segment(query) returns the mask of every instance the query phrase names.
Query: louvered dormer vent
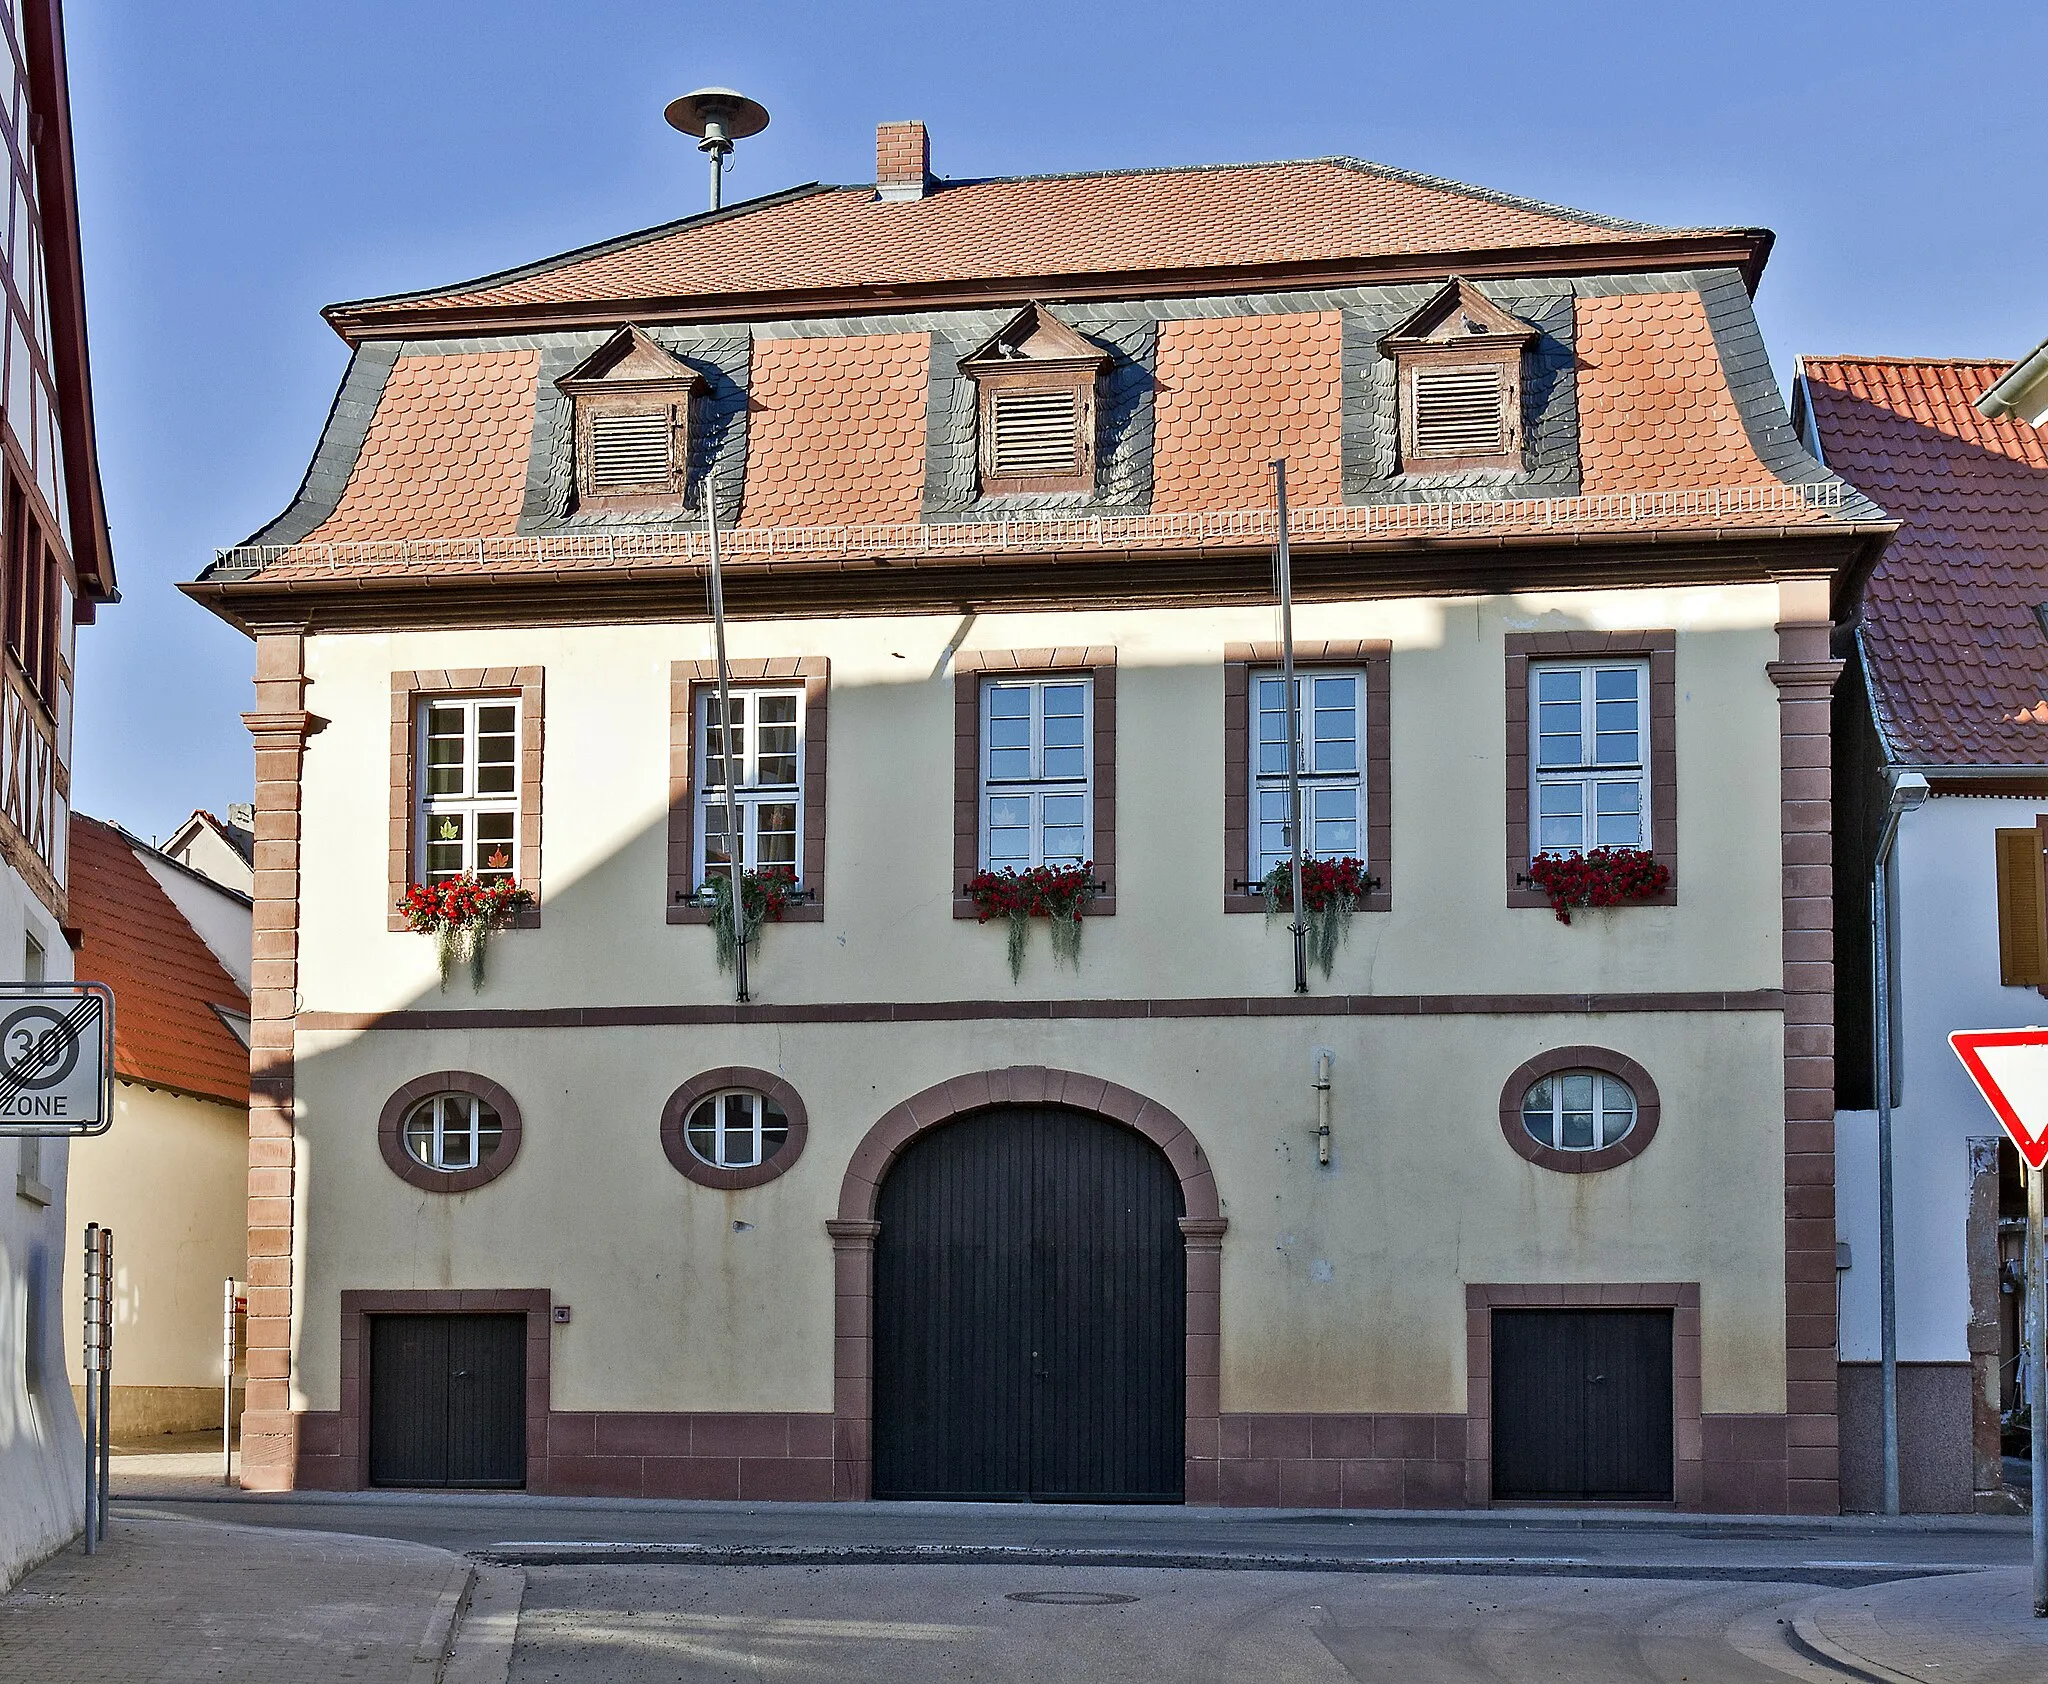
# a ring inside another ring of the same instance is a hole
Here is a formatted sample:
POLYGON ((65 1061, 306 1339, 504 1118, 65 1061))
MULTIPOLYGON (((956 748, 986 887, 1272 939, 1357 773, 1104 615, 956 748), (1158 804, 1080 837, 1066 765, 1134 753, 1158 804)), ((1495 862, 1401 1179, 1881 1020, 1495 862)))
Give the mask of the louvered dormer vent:
POLYGON ((1472 368, 1415 368, 1412 377, 1414 455, 1423 458, 1493 456, 1506 449, 1505 384, 1500 366, 1472 368))
POLYGON ((1078 471, 1077 393, 1071 389, 1045 391, 1015 390, 994 392, 991 405, 994 438, 990 454, 991 474, 1004 478, 1072 475, 1078 471))
POLYGON ((635 414, 596 414, 590 419, 591 489, 600 494, 666 486, 672 476, 674 456, 673 417, 667 408, 656 412, 635 414))

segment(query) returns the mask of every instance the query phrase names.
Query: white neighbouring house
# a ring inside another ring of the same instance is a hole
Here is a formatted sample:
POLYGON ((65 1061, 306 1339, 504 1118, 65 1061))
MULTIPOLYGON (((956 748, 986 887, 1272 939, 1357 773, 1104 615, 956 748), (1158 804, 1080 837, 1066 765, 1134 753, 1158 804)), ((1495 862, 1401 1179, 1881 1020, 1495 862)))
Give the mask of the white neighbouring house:
POLYGON ((1837 1184, 1841 1318, 1841 1477, 1844 1508, 1882 1507, 1881 1298, 1871 882, 1891 789, 1908 773, 1927 779, 1928 799, 1901 815, 1889 867, 1901 1499, 1906 1512, 1997 1510, 2009 1505, 2001 1470, 2001 1420, 2015 1405, 2022 1197, 2017 1156, 1946 1041, 1950 1031, 2048 1022, 2048 556, 2048 438, 2018 417, 1987 419, 1977 407, 2012 364, 1977 359, 1803 358, 1793 408, 1807 446, 1901 521, 1901 530, 1863 587, 1842 653, 1850 659, 1836 692, 1837 1184))
MULTIPOLYGON (((0 0, 0 75, 8 89, 0 114, 10 168, 10 215, 0 226, 0 570, 0 981, 69 977, 66 840, 70 790, 74 626, 92 621, 97 605, 118 601, 95 447, 60 0, 0 0)), ((0 1139, 0 1408, 0 1587, 65 1543, 83 1524, 81 1441, 67 1382, 58 1300, 67 1248, 65 1142, 0 1139)))

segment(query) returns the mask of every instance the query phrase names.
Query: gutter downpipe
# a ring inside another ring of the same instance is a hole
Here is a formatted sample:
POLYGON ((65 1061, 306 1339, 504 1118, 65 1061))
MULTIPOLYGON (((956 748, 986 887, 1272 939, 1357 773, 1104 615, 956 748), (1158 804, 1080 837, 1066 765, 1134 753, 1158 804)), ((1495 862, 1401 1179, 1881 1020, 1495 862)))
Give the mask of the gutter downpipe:
POLYGON ((1897 1368, 1897 1315, 1894 1177, 1893 1173, 1891 972, 1889 868, 1902 815, 1925 803, 1930 788, 1921 774, 1905 772, 1891 783, 1885 820, 1876 852, 1870 904, 1873 955, 1874 1090, 1878 1121, 1878 1158, 1880 1245, 1882 1440, 1884 1513, 1901 1514, 1897 1368))

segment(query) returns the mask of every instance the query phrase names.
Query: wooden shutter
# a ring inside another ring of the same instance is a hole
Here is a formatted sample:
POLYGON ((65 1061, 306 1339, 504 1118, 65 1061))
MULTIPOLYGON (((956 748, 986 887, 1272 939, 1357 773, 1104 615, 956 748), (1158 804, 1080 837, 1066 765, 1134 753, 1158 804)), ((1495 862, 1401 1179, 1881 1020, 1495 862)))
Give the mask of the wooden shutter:
POLYGON ((1496 367, 1448 369, 1420 368, 1413 375, 1412 394, 1414 406, 1412 430, 1416 455, 1442 457, 1496 455, 1506 450, 1503 371, 1496 367))
POLYGON ((2048 979, 2044 974, 2043 854, 2041 836, 2036 829, 2000 829, 1995 834, 1996 850, 2000 973, 2003 986, 2042 986, 2048 979))
POLYGON ((993 438, 990 454, 990 472, 998 478, 1071 475, 1079 471, 1077 392, 1066 390, 1001 391, 994 394, 991 407, 993 438))
POLYGON ((593 415, 590 430, 590 485, 597 492, 630 488, 667 486, 673 474, 673 428, 670 412, 665 409, 649 413, 593 415))

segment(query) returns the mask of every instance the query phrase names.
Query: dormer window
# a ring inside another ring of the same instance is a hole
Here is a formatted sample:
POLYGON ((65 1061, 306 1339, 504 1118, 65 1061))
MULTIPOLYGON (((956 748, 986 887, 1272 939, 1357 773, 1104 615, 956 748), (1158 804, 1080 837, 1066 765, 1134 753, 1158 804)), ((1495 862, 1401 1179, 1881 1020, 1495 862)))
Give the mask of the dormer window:
POLYGON ((980 494, 986 496, 1022 493, 1094 493, 1097 447, 1097 384, 1108 355, 1036 303, 1026 306, 990 340, 960 361, 961 371, 976 382, 980 494))
POLYGON ((634 327, 626 327, 557 384, 573 400, 575 416, 575 482, 577 506, 602 509, 654 508, 679 505, 686 495, 692 420, 692 399, 706 384, 698 373, 634 327))
POLYGON ((1382 354, 1395 361, 1399 413, 1400 473, 1424 475, 1482 468, 1519 472, 1523 468, 1522 361, 1536 330, 1493 304, 1467 282, 1456 278, 1379 343, 1382 354))

